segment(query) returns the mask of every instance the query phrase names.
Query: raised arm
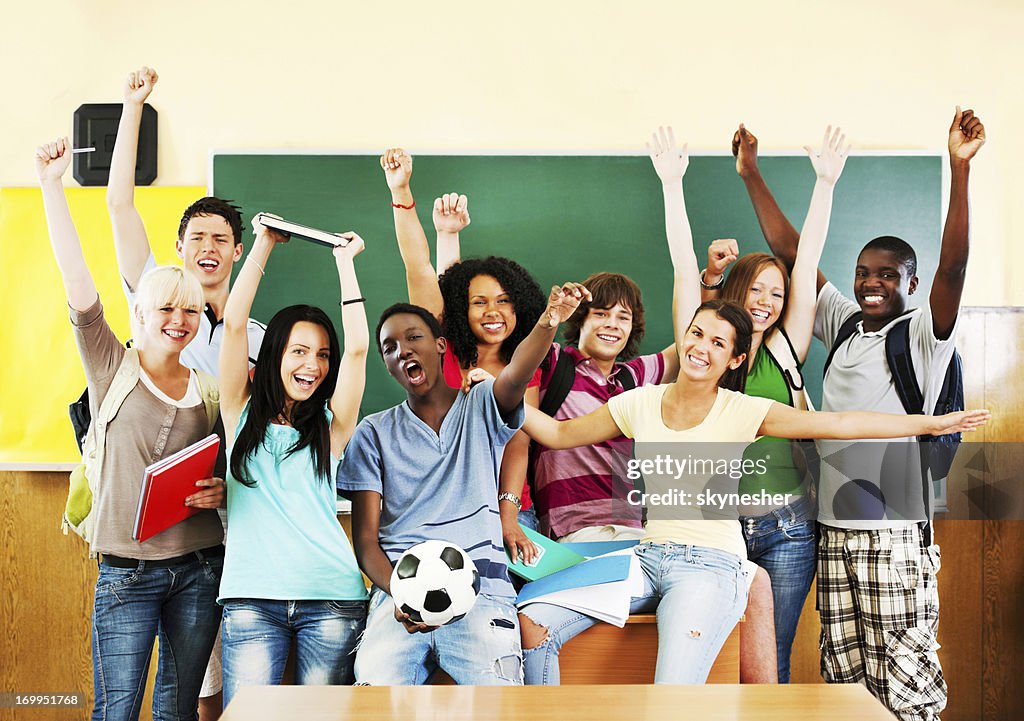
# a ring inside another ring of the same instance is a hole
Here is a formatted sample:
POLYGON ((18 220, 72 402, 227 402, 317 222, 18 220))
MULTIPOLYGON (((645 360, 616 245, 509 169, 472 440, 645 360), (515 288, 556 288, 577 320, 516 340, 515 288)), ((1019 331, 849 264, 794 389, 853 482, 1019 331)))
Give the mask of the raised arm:
POLYGON ((415 203, 410 186, 413 164, 413 158, 399 148, 390 148, 381 156, 380 161, 391 194, 396 235, 400 252, 406 272, 409 302, 425 308, 440 319, 443 312, 443 301, 435 271, 430 262, 429 245, 415 209, 415 203))
POLYGON ((689 323, 701 302, 699 283, 699 270, 693 248, 692 234, 686 211, 682 183, 682 179, 688 166, 688 154, 686 145, 677 148, 673 130, 669 128, 659 128, 659 132, 654 134, 647 148, 656 172, 661 181, 664 201, 666 233, 673 270, 673 303, 672 312, 674 336, 677 352, 689 323))
POLYGON ((254 298, 265 271, 270 254, 277 243, 287 242, 287 238, 259 224, 254 224, 255 242, 240 270, 227 300, 223 316, 224 330, 219 359, 220 408, 227 438, 233 438, 241 412, 250 395, 249 354, 247 326, 254 298))
POLYGON ((592 300, 590 293, 585 287, 577 283, 567 283, 560 287, 553 285, 548 301, 548 305, 529 334, 517 347, 509 363, 495 379, 493 392, 501 414, 506 417, 514 411, 522 401, 529 382, 549 351, 559 324, 568 319, 584 299, 592 300))
POLYGON ((615 438, 622 435, 606 404, 586 415, 563 421, 558 421, 539 410, 530 406, 526 406, 526 418, 523 429, 533 440, 550 449, 564 449, 590 445, 615 438))
POLYGON ((151 251, 144 225, 134 203, 135 178, 139 133, 144 104, 158 79, 157 73, 151 68, 143 67, 127 76, 123 91, 123 107, 113 150, 106 198, 108 210, 112 225, 119 272, 131 289, 135 290, 151 251))
POLYGON ((951 181, 948 212, 943 232, 938 265, 933 281, 929 299, 935 336, 940 339, 948 338, 953 329, 959 310, 969 253, 969 205, 968 182, 971 161, 986 140, 984 127, 972 110, 963 110, 958 106, 950 129, 948 144, 950 156, 951 181))
POLYGON ((738 242, 734 239, 716 239, 708 246, 708 262, 706 268, 700 275, 701 283, 701 301, 705 302, 718 298, 725 279, 725 273, 729 265, 739 257, 738 242))
POLYGON ((459 233, 470 224, 467 196, 449 192, 434 201, 433 218, 437 240, 436 248, 437 276, 439 277, 453 265, 459 262, 461 253, 459 233))
POLYGON ((798 440, 802 438, 848 440, 902 438, 929 434, 934 435, 973 431, 986 423, 991 416, 988 410, 963 411, 939 416, 894 414, 855 411, 851 412, 812 412, 799 410, 774 401, 757 434, 798 440))
POLYGON ((70 163, 72 156, 70 142, 66 136, 54 142, 37 147, 35 153, 35 165, 41 188, 44 207, 53 252, 62 277, 68 303, 76 311, 86 311, 96 302, 98 295, 94 282, 86 264, 78 235, 72 219, 62 183, 62 178, 70 163))
MULTIPOLYGON (((792 270, 796 260, 799 234, 783 213, 763 178, 757 164, 757 138, 741 123, 732 140, 732 150, 737 159, 736 168, 745 185, 763 234, 772 252, 792 270)), ((817 283, 819 288, 826 283, 825 276, 819 272, 817 283)))
POLYGON ((817 176, 806 218, 801 231, 795 263, 791 266, 791 278, 786 313, 783 324, 797 357, 801 362, 806 358, 813 334, 816 302, 818 290, 818 266, 826 240, 831 213, 834 187, 844 167, 850 148, 838 127, 833 131, 831 125, 826 129, 820 153, 808 146, 804 146, 817 176))
POLYGON ((353 260, 364 248, 364 241, 352 231, 340 235, 348 241, 346 245, 336 247, 333 251, 337 267, 341 292, 341 310, 344 346, 337 383, 331 398, 331 406, 333 417, 331 428, 331 451, 336 457, 340 457, 355 428, 365 387, 366 373, 366 358, 369 346, 369 333, 365 310, 365 300, 361 294, 353 260))

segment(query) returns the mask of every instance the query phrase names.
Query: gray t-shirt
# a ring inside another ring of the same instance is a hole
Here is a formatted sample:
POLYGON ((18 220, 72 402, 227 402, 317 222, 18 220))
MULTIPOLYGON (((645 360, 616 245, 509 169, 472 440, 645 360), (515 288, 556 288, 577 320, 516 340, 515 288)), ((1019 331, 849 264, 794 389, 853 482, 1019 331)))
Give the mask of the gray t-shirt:
MULTIPOLYGON (((131 538, 146 466, 203 438, 208 434, 208 419, 203 403, 187 408, 178 408, 159 399, 140 380, 126 398, 116 415, 107 426, 104 460, 98 479, 91 479, 96 487, 93 506, 96 522, 92 551, 142 560, 155 560, 173 557, 219 544, 224 536, 216 511, 206 509, 140 544, 131 538)), ((126 351, 105 321, 102 304, 98 301, 85 312, 71 311, 71 320, 87 380, 92 414, 95 418, 126 351)))
MULTIPOLYGON (((853 529, 896 528, 927 519, 920 466, 920 452, 916 443, 899 444, 895 440, 912 441, 910 437, 877 443, 834 441, 818 441, 818 450, 822 458, 819 494, 819 521, 830 526, 853 529)), ((860 322, 851 337, 837 349, 824 379, 822 402, 822 411, 868 411, 905 414, 886 360, 885 345, 887 334, 896 324, 909 318, 910 351, 913 367, 924 396, 924 410, 930 414, 938 398, 945 372, 955 349, 956 327, 945 341, 935 338, 930 308, 926 305, 894 320, 876 332, 865 332, 860 322)), ((830 350, 844 321, 859 310, 857 303, 843 296, 830 282, 818 294, 814 334, 830 350)))
POLYGON ((508 423, 503 421, 493 394, 492 379, 475 385, 468 393, 459 393, 442 423, 439 435, 413 413, 407 402, 365 418, 358 425, 346 449, 337 477, 340 491, 374 491, 382 495, 379 543, 393 564, 407 548, 427 540, 443 540, 461 546, 473 560, 481 576, 481 593, 512 598, 514 594, 508 575, 497 500, 499 471, 504 446, 521 426, 525 416, 521 403, 508 423))

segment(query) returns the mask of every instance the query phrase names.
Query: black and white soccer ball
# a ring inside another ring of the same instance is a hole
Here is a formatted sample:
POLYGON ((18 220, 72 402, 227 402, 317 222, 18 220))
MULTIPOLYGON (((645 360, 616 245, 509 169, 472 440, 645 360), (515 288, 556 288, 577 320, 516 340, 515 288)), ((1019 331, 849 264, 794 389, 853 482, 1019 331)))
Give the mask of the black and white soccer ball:
POLYGON ((438 626, 458 621, 468 613, 474 604, 480 588, 479 574, 468 554, 455 544, 436 540, 429 540, 416 545, 404 552, 393 570, 390 583, 392 596, 397 607, 414 622, 438 626))

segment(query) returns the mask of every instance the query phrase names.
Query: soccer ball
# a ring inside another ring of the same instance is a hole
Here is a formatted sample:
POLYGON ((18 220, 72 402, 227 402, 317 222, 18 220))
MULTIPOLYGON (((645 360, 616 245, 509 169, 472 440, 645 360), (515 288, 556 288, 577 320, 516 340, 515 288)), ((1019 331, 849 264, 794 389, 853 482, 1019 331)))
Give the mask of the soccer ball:
POLYGON ((442 541, 430 540, 415 545, 403 553, 393 570, 390 583, 392 596, 397 607, 404 613, 408 614, 413 622, 436 626, 452 623, 464 617, 473 606, 480 588, 479 574, 468 554, 458 546, 442 541))

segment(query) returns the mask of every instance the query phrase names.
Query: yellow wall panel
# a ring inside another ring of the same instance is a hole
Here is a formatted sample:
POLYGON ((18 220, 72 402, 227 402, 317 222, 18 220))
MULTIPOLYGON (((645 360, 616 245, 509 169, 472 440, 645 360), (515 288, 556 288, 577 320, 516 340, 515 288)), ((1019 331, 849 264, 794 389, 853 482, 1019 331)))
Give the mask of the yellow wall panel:
MULTIPOLYGON (((67 405, 77 399, 85 385, 84 375, 73 339, 63 287, 50 247, 40 190, 26 188, 0 189, 0 280, 4 302, 4 321, 0 323, 0 444, 0 468, 25 467, 51 468, 80 460, 67 413, 67 405)), ((121 339, 129 338, 128 310, 118 274, 104 188, 69 188, 65 193, 110 324, 121 339)), ((173 246, 183 208, 205 193, 204 187, 149 187, 136 190, 136 200, 159 263, 178 263, 173 246)))

